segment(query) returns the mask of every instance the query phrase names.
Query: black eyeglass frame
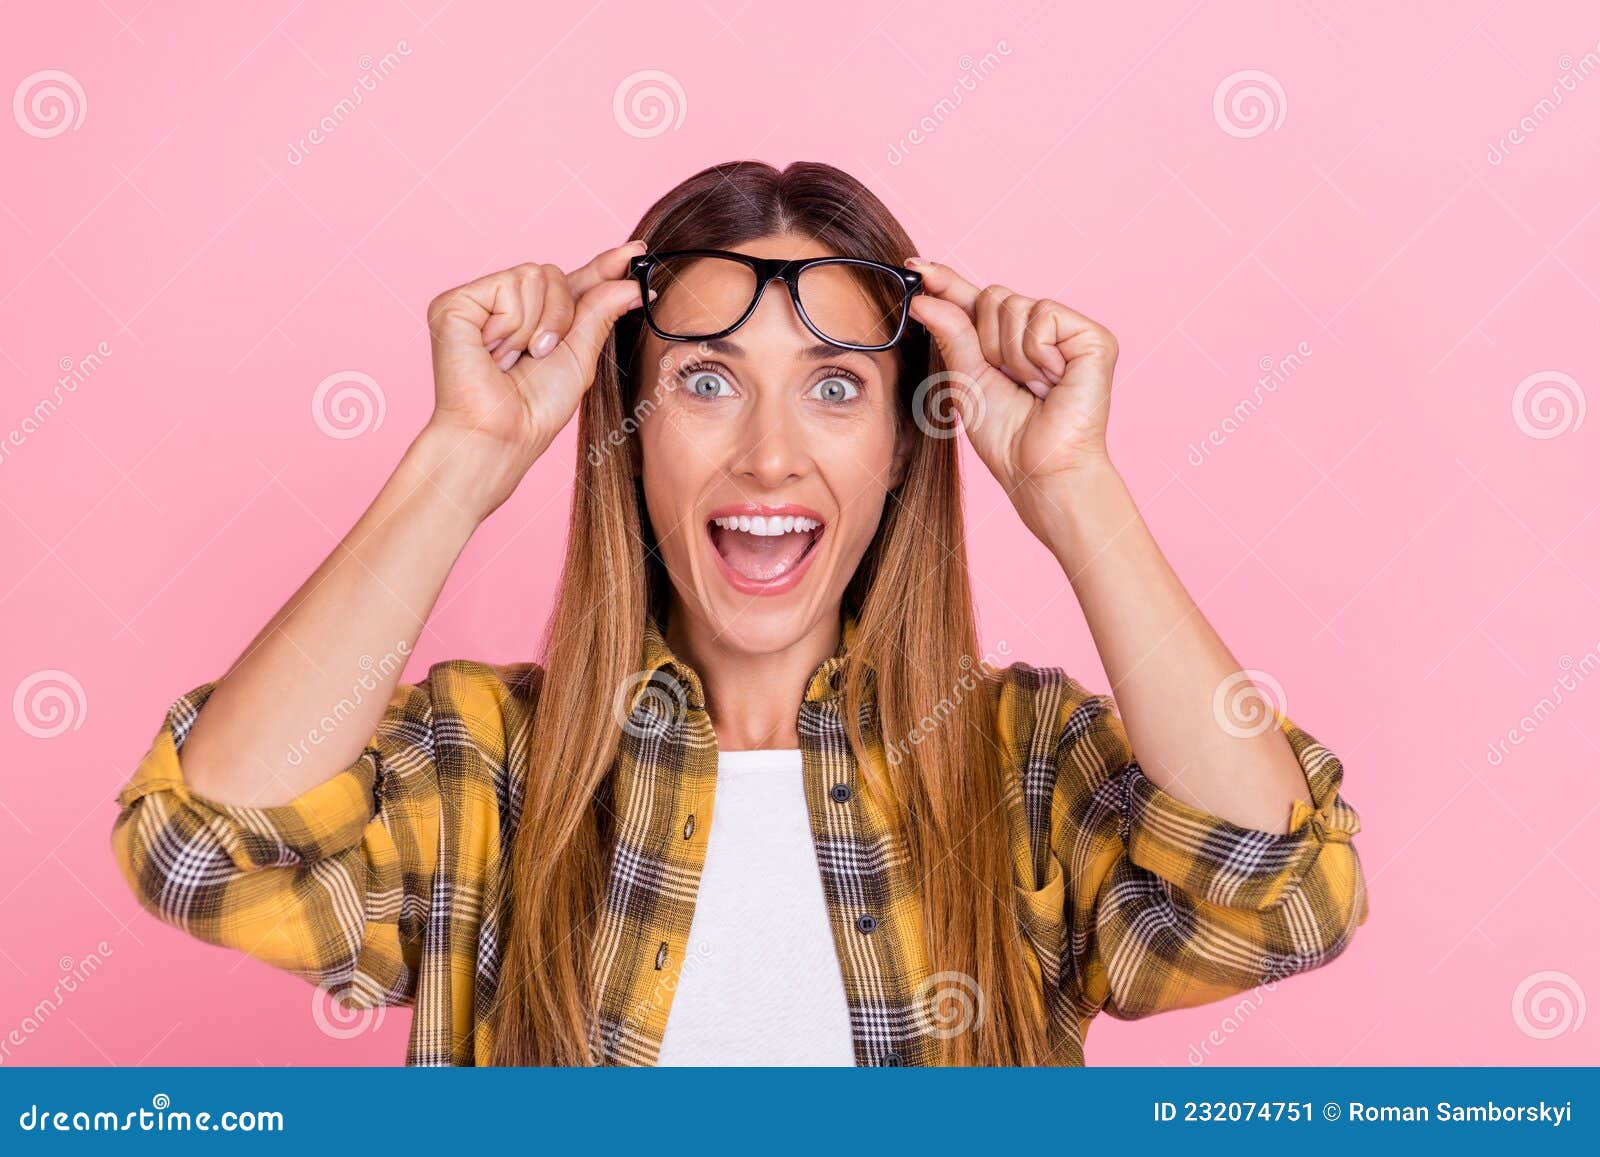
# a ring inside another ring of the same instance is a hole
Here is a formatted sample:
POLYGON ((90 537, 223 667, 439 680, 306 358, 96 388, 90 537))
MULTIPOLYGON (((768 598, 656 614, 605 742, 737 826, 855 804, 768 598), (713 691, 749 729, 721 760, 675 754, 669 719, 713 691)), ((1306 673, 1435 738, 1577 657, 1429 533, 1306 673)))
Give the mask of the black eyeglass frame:
POLYGON ((769 282, 778 278, 784 282, 797 315, 811 332, 826 343, 841 348, 869 352, 891 349, 904 339, 911 319, 909 305, 911 297, 923 290, 923 274, 869 259, 835 256, 786 260, 767 258, 718 249, 684 249, 641 254, 629 259, 628 274, 640 283, 645 323, 657 336, 669 341, 702 341, 727 336, 744 324, 757 309, 769 282), (716 333, 687 335, 670 333, 657 324, 649 296, 651 272, 666 259, 692 256, 717 257, 740 262, 753 270, 757 283, 748 307, 734 323, 716 333), (899 321, 892 338, 882 343, 866 344, 845 342, 823 333, 809 317, 801 301, 798 286, 801 273, 812 266, 845 265, 865 267, 891 274, 899 280, 903 289, 899 321))

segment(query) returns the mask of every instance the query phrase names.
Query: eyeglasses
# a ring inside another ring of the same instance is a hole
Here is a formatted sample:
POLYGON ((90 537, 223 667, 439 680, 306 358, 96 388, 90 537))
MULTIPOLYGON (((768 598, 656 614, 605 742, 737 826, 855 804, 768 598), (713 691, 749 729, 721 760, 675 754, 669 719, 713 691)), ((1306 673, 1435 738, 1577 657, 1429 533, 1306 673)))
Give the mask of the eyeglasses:
POLYGON ((890 349, 902 340, 908 327, 910 298, 922 290, 922 274, 867 259, 843 257, 779 260, 714 249, 688 249, 638 255, 630 259, 628 273, 641 284, 644 319, 654 333, 668 341, 697 341, 726 336, 745 323, 755 311, 768 283, 775 278, 784 280, 797 315, 810 331, 827 343, 849 349, 868 351, 890 349))

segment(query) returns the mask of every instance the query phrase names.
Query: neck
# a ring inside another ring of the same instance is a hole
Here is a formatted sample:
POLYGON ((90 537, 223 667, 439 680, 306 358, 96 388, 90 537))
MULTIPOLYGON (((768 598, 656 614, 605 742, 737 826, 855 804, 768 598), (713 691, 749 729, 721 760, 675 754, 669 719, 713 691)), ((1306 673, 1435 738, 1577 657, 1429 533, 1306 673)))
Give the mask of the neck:
POLYGON ((839 607, 821 617, 813 627, 780 649, 755 652, 739 647, 732 633, 709 624, 674 597, 663 633, 668 647, 699 676, 719 748, 732 751, 798 747, 797 718, 812 673, 839 647, 841 626, 839 607))

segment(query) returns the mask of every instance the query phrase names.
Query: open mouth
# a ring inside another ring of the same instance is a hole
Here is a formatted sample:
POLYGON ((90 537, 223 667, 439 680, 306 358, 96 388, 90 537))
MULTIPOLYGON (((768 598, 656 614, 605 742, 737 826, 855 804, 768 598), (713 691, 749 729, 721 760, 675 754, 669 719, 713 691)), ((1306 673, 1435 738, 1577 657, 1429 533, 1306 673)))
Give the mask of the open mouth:
POLYGON ((795 584, 815 553, 817 544, 825 532, 825 523, 812 512, 799 513, 783 508, 770 508, 768 513, 719 512, 707 521, 706 528, 714 551, 729 581, 738 588, 753 593, 780 593, 795 584))

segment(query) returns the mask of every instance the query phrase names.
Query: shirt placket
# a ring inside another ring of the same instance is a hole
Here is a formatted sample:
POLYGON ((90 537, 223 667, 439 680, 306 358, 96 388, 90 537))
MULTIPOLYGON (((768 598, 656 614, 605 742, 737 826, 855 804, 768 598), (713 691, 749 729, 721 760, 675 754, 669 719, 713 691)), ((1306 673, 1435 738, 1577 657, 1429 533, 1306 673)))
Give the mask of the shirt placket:
MULTIPOLYGON (((656 675, 673 694, 642 696, 625 726, 616 779, 617 841, 596 941, 602 1058, 605 1064, 654 1065, 685 961, 711 824, 717 777, 717 745, 698 678, 691 668, 658 654, 656 675)), ((930 1039, 922 1030, 913 1001, 926 979, 920 912, 901 833, 863 781, 842 720, 843 697, 836 684, 841 658, 836 654, 815 671, 796 717, 808 816, 849 1014, 856 1063, 865 1067, 934 1064, 930 1039)), ((874 712, 868 708, 861 719, 869 751, 876 750, 874 712)), ((665 647, 653 633, 646 652, 665 647)))
MULTIPOLYGON (((900 834, 886 819, 886 810, 876 805, 851 749, 843 717, 843 697, 831 694, 816 699, 810 695, 802 706, 799 724, 806 798, 816 853, 850 1015, 856 1063, 861 1066, 923 1065, 933 1062, 929 1038, 923 1033, 912 1002, 926 972, 920 916, 900 834)), ((875 748, 872 711, 866 710, 861 721, 869 752, 875 748)))
POLYGON ((652 1052, 658 1054, 671 1008, 688 955, 688 943, 704 865, 716 791, 718 748, 709 716, 702 707, 689 706, 681 733, 682 770, 675 783, 665 831, 660 838, 660 859, 683 891, 681 898, 660 907, 662 918, 649 935, 657 938, 652 961, 656 988, 660 990, 659 1015, 650 1021, 649 1030, 652 1052))
POLYGON ((596 939, 594 964, 601 980, 598 996, 603 1064, 652 1065, 656 1061, 685 960, 711 823, 716 783, 717 747, 709 718, 697 694, 678 701, 643 700, 628 720, 619 754, 613 799, 617 832, 596 939))

